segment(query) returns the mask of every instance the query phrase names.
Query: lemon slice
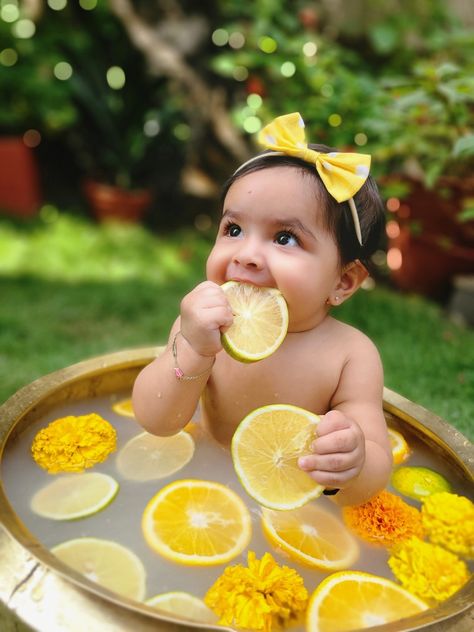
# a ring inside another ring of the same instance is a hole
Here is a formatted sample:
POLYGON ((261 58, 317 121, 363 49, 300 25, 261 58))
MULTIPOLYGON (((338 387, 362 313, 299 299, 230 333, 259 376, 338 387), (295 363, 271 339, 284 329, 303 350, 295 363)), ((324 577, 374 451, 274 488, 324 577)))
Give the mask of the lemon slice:
POLYGON ((284 510, 294 509, 319 496, 325 488, 311 479, 307 472, 302 471, 297 464, 298 458, 311 453, 310 445, 316 436, 316 426, 320 420, 318 416, 304 409, 292 405, 274 404, 259 408, 251 412, 239 425, 233 436, 231 450, 234 467, 242 485, 250 496, 263 506, 271 509, 284 510))
POLYGON ((341 521, 332 514, 312 504, 308 504, 303 507, 290 511, 275 511, 263 508, 262 519, 263 532, 272 545, 288 554, 290 558, 305 565, 328 571, 341 570, 349 567, 357 560, 359 553, 359 547, 355 539, 349 532, 341 521))
POLYGON ((418 500, 422 500, 432 494, 440 492, 451 492, 451 485, 442 475, 426 467, 410 467, 404 466, 395 470, 392 474, 391 479, 391 483, 398 492, 408 497, 418 500))
POLYGON ((388 432, 392 452, 393 460, 393 464, 397 465, 401 463, 407 459, 410 454, 410 449, 408 444, 405 439, 401 433, 389 427, 388 432))
POLYGON ((119 401, 112 405, 112 410, 116 413, 122 416, 133 418, 136 418, 133 409, 132 402, 131 398, 127 398, 119 401))
POLYGON ((84 537, 67 541, 52 548, 51 552, 67 565, 91 580, 112 591, 135 600, 143 601, 145 595, 146 579, 146 573, 143 565, 139 558, 129 549, 113 541, 88 537, 84 537))
POLYGON ((180 480, 169 484, 159 491, 149 502, 145 509, 142 520, 142 527, 145 538, 150 547, 167 559, 186 565, 199 565, 206 566, 225 563, 240 554, 248 544, 251 534, 251 520, 249 512, 242 500, 231 490, 225 486, 216 482, 200 480, 180 480))
POLYGON ((231 306, 234 316, 233 324, 221 337, 223 347, 234 359, 248 363, 262 360, 275 352, 282 343, 286 335, 288 327, 288 310, 286 302, 281 293, 275 288, 262 288, 249 284, 230 281, 221 286, 231 306))
POLYGON ((184 617, 193 621, 212 624, 216 624, 219 617, 200 599, 189 593, 180 591, 174 591, 157 595, 144 602, 148 605, 164 612, 184 617))
POLYGON ((363 572, 353 571, 341 571, 331 575, 322 581, 311 596, 307 612, 307 632, 344 632, 363 629, 402 619, 426 610, 428 606, 421 600, 390 580, 363 572))
POLYGON ((127 442, 117 455, 116 462, 117 471, 126 479, 141 482, 164 478, 182 469, 193 457, 195 445, 190 432, 181 431, 174 435, 166 437, 160 437, 145 432, 135 436, 127 442))
POLYGON ((86 517, 103 509, 113 500, 119 490, 119 484, 111 476, 101 473, 84 473, 73 475, 67 475, 58 478, 35 493, 31 501, 31 507, 32 511, 43 517, 55 520, 72 520, 86 517))

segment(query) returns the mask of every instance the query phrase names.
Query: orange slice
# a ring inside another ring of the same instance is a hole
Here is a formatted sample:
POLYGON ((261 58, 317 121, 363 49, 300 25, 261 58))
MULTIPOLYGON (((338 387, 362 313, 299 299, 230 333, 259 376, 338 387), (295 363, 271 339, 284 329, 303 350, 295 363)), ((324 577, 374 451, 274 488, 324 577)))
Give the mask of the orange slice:
POLYGON ((112 405, 112 410, 116 413, 122 416, 133 418, 136 418, 133 409, 132 402, 131 398, 127 398, 119 401, 112 405))
POLYGON ((380 625, 414 615, 429 608, 424 602, 390 580, 363 572, 353 571, 341 571, 331 575, 321 582, 310 599, 307 614, 307 632, 344 632, 369 628, 376 625, 380 625))
POLYGON ((205 623, 216 624, 219 617, 200 599, 189 593, 181 591, 176 591, 159 594, 147 600, 145 603, 152 607, 167 613, 176 615, 193 621, 205 623))
POLYGON ((340 520, 329 512, 312 504, 308 504, 303 507, 290 511, 279 512, 263 508, 262 525, 265 536, 273 546, 288 554, 290 558, 307 566, 333 571, 348 568, 355 562, 359 554, 359 547, 355 539, 340 520))
POLYGON ((393 464, 397 465, 401 463, 407 459, 410 454, 410 449, 408 444, 405 439, 401 433, 389 427, 388 433, 392 451, 393 460, 393 464))
POLYGON ((247 545, 251 536, 251 519, 248 509, 237 494, 222 484, 210 481, 188 479, 175 481, 161 489, 149 502, 145 509, 142 520, 142 529, 146 540, 150 547, 165 558, 184 565, 199 565, 206 566, 226 563, 241 553, 247 545))
POLYGON ((319 496, 325 488, 318 484, 304 471, 299 468, 297 462, 299 457, 311 453, 310 444, 316 437, 315 429, 320 417, 299 407, 283 404, 274 404, 259 408, 251 412, 239 425, 233 436, 231 449, 234 467, 242 485, 250 496, 263 506, 271 509, 284 510, 294 509, 319 496))

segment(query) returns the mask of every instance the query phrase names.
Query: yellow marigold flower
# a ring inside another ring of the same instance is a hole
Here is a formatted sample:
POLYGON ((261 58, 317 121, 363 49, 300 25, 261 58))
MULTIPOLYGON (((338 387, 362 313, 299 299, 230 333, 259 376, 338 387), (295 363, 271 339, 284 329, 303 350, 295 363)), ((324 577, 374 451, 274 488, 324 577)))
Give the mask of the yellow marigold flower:
POLYGON ((416 508, 409 505, 398 496, 385 490, 383 490, 367 502, 361 505, 344 507, 343 516, 346 523, 358 536, 373 543, 379 544, 389 547, 412 536, 424 537, 420 511, 416 508))
POLYGON ((453 552, 469 558, 474 558, 474 504, 466 497, 446 492, 440 492, 428 496, 423 502, 421 511, 423 525, 430 541, 446 548, 453 552))
POLYGON ((255 553, 249 550, 247 567, 241 565, 229 566, 208 591, 205 597, 206 604, 220 616, 219 623, 257 631, 268 632, 272 630, 297 621, 305 612, 309 595, 301 577, 295 570, 285 566, 279 566, 270 553, 265 553, 261 560, 256 559, 255 553))
POLYGON ((448 598, 464 585, 470 579, 467 565, 454 554, 437 545, 424 542, 417 538, 413 537, 393 547, 388 563, 396 577, 406 589, 423 600, 430 602, 440 602, 448 598))
POLYGON ((55 420, 36 434, 31 447, 32 455, 37 464, 49 473, 66 472, 80 472, 106 459, 109 454, 116 449, 116 432, 112 425, 97 414, 92 413, 84 416, 69 416, 55 420))

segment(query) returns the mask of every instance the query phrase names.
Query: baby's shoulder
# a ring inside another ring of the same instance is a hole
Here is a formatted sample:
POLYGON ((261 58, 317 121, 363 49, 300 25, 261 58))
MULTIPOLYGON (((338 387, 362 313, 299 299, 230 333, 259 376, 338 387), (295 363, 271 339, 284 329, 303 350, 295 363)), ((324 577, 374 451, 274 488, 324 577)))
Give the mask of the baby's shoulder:
POLYGON ((378 351, 374 342, 364 333, 355 327, 353 326, 333 318, 331 318, 329 325, 331 329, 331 335, 350 355, 354 354, 369 353, 378 355, 378 351))

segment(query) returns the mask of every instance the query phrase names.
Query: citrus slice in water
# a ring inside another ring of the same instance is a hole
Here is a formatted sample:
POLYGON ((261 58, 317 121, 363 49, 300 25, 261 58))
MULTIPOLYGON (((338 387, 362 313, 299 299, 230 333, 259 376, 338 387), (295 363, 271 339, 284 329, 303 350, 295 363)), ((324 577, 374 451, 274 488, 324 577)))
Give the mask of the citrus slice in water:
POLYGON ((119 484, 109 475, 102 473, 78 473, 59 477, 35 493, 31 501, 31 507, 32 511, 43 517, 55 520, 72 520, 86 517, 103 509, 113 500, 119 490, 119 484))
POLYGON ((320 419, 317 415, 296 406, 283 404, 273 404, 256 409, 244 418, 235 432, 232 441, 231 450, 234 467, 242 485, 250 496, 263 506, 271 509, 282 510, 294 509, 319 496, 325 488, 311 479, 307 472, 300 469, 297 464, 298 458, 311 453, 310 444, 316 437, 316 427, 320 419))
POLYGON ((263 532, 271 544, 289 555, 291 559, 304 565, 328 571, 341 570, 349 567, 357 560, 359 553, 359 547, 355 539, 349 532, 341 521, 329 512, 312 504, 308 504, 303 507, 290 511, 275 511, 263 508, 262 519, 263 532))
POLYGON ((392 486, 400 493, 408 497, 418 500, 422 500, 432 494, 439 492, 451 492, 451 485, 442 475, 426 467, 404 466, 397 469, 392 473, 391 481, 392 486))
POLYGON ((264 288, 245 283, 230 281, 221 286, 231 306, 234 316, 233 324, 221 337, 223 347, 233 358, 242 362, 253 362, 261 360, 269 356, 276 351, 283 341, 286 335, 288 327, 288 310, 286 302, 279 290, 275 288, 264 288))
POLYGON ((168 613, 184 617, 193 621, 212 624, 216 624, 219 617, 199 598, 186 592, 179 591, 157 594, 145 602, 148 605, 168 613))
POLYGON ((166 437, 162 437, 143 432, 128 441, 119 452, 116 459, 116 466, 119 473, 128 480, 139 481, 146 481, 164 478, 182 469, 191 459, 194 453, 195 442, 189 432, 181 431, 174 435, 166 437))
POLYGON ((146 573, 143 565, 139 558, 130 550, 117 542, 89 537, 84 537, 67 541, 52 548, 51 552, 63 562, 89 579, 112 591, 135 600, 143 601, 145 595, 146 579, 146 573))
POLYGON ((428 605, 395 583, 385 578, 358 571, 341 571, 331 575, 323 580, 316 589, 310 599, 307 612, 307 632, 347 632, 351 630, 359 630, 383 624, 416 614, 427 609, 428 605))
POLYGON ((130 417, 131 418, 136 418, 133 409, 132 402, 131 398, 127 398, 119 401, 112 405, 112 410, 116 413, 122 416, 130 417))
POLYGON ((226 563, 241 553, 248 544, 251 534, 251 519, 248 509, 237 494, 225 486, 216 482, 200 480, 178 480, 164 487, 151 499, 145 509, 142 520, 142 527, 145 538, 150 547, 167 559, 186 565, 199 565, 206 566, 226 563))
POLYGON ((401 463, 407 459, 410 454, 410 449, 408 444, 405 439, 401 433, 389 427, 388 432, 392 452, 393 460, 393 464, 397 465, 401 463))

